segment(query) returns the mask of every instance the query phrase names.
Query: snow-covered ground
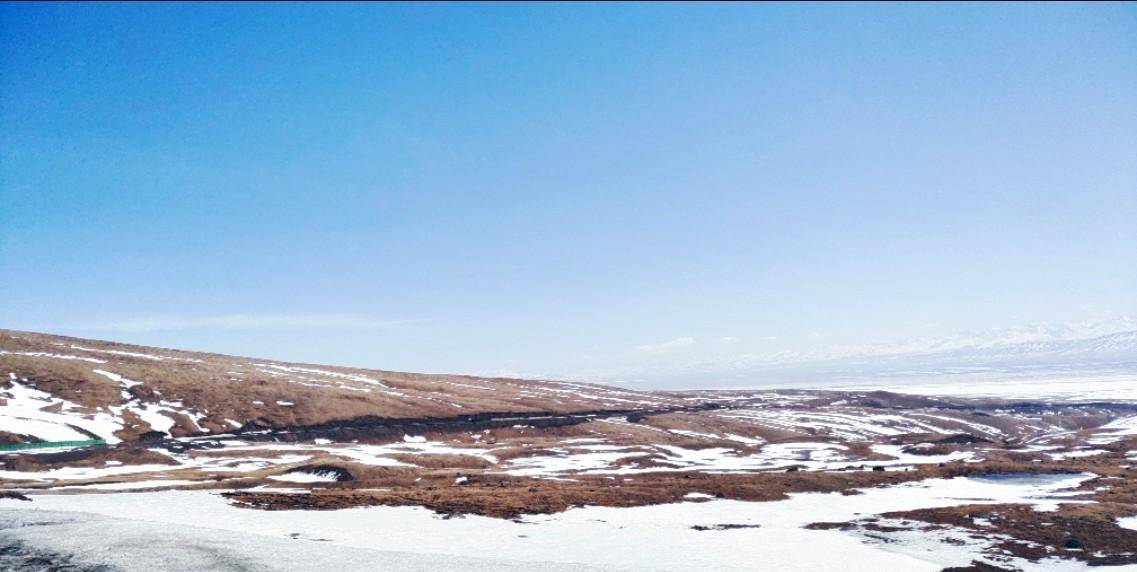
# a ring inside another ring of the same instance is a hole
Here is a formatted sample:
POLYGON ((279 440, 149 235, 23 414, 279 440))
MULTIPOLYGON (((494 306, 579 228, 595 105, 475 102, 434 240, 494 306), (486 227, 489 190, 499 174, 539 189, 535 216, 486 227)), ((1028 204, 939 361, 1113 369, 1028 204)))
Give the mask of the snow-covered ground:
POLYGON ((862 381, 832 383, 829 388, 837 390, 883 390, 911 394, 968 397, 982 397, 1027 400, 1080 401, 1137 401, 1137 373, 1103 373, 1099 375, 1060 375, 1021 378, 1007 375, 974 373, 913 379, 882 379, 869 382, 862 381))
MULTIPOLYGON (((70 553, 82 554, 86 562, 109 562, 128 570, 169 569, 171 563, 193 563, 199 569, 207 556, 241 562, 245 570, 306 570, 318 567, 342 570, 432 570, 441 567, 480 570, 546 569, 671 570, 751 570, 775 567, 779 570, 878 570, 935 571, 981 558, 982 541, 962 546, 925 539, 899 543, 874 542, 847 531, 803 529, 812 522, 842 522, 884 512, 979 503, 1030 503, 1045 511, 1064 499, 1055 494, 1086 479, 1089 475, 1062 475, 1021 479, 935 479, 864 491, 858 495, 809 493, 792 495, 787 501, 761 503, 696 499, 690 502, 630 508, 582 507, 551 515, 532 515, 513 521, 474 516, 446 519, 420 507, 376 507, 326 511, 261 511, 235 508, 213 491, 173 491, 95 495, 38 495, 33 503, 0 500, 0 524, 35 520, 38 511, 60 511, 101 517, 78 516, 71 535, 31 527, 2 530, 0 534, 70 553), (714 525, 745 525, 736 529, 714 530, 714 525), (394 557, 397 565, 383 566, 394 557)), ((1081 570, 1075 562, 1012 562, 1026 570, 1081 570)), ((1132 565, 1115 570, 1137 571, 1132 565)))
POLYGON ((864 461, 848 455, 848 446, 836 443, 810 442, 766 444, 758 453, 744 455, 733 449, 718 447, 694 449, 671 445, 663 445, 626 447, 602 444, 580 444, 549 450, 555 454, 524 457, 510 460, 502 472, 516 476, 541 476, 577 474, 628 474, 661 472, 698 471, 720 473, 781 470, 790 467, 798 467, 807 470, 840 470, 852 464, 868 469, 878 466, 901 470, 911 465, 975 460, 971 452, 956 452, 944 455, 916 455, 903 452, 903 447, 894 445, 872 445, 873 451, 894 458, 882 461, 864 461), (642 466, 635 459, 650 457, 654 464, 642 466), (615 462, 621 462, 621 466, 615 467, 615 462))
POLYGON ((115 443, 119 441, 113 434, 123 426, 118 418, 105 412, 82 412, 82 407, 77 404, 21 383, 14 374, 9 374, 8 389, 0 389, 0 399, 4 400, 0 408, 0 431, 16 434, 33 435, 45 441, 66 441, 90 439, 92 434, 104 439, 109 443, 115 443), (81 432, 77 429, 85 430, 90 434, 81 432))
MULTIPOLYGON (((474 572, 527 572, 534 569, 534 563, 484 558, 475 558, 356 548, 326 542, 310 537, 273 537, 255 533, 206 527, 165 528, 148 521, 111 517, 89 513, 0 509, 0 569, 18 571, 61 570, 143 572, 170 570, 198 570, 214 572, 306 571, 317 570, 349 571, 422 572, 441 570, 458 570, 474 572)), ((546 572, 611 572, 615 569, 540 562, 539 569, 546 572)))
POLYGON ((1095 436, 1089 439, 1090 443, 1097 445, 1112 443, 1132 435, 1137 435, 1137 416, 1131 416, 1117 419, 1096 429, 1095 436))

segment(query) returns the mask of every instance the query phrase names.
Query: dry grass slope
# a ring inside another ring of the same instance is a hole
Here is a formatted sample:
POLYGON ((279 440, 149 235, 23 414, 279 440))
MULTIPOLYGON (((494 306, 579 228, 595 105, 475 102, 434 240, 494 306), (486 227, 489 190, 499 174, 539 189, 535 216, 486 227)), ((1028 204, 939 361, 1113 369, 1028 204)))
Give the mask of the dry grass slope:
MULTIPOLYGON (((15 380, 78 405, 90 413, 136 401, 141 405, 171 403, 186 414, 167 413, 176 423, 168 432, 174 436, 232 431, 236 426, 278 428, 329 423, 366 417, 398 418, 403 419, 449 417, 491 412, 541 412, 564 413, 601 410, 647 409, 680 403, 658 395, 580 384, 456 375, 432 375, 296 363, 167 349, 0 329, 0 369, 8 386, 15 380), (139 384, 128 387, 100 372, 108 372, 139 384)), ((124 427, 116 435, 123 440, 134 440, 152 427, 126 411, 124 427)))

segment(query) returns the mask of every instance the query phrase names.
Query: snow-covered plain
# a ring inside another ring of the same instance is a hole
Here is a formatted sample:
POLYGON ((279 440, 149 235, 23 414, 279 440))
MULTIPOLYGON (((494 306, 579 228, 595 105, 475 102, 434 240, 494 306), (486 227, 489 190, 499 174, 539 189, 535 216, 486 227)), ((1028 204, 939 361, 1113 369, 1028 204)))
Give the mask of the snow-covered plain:
MULTIPOLYGON (((963 547, 927 542, 913 546, 868 541, 856 534, 833 530, 810 530, 802 527, 814 522, 842 522, 884 512, 979 503, 1030 503, 1045 511, 1064 499, 1051 496, 1084 480, 1090 475, 1062 475, 1024 479, 935 479, 883 488, 866 489, 859 495, 809 493, 792 495, 789 500, 762 503, 697 499, 691 502, 629 508, 583 507, 552 515, 531 515, 512 521, 475 516, 446 519, 420 507, 374 507, 327 511, 261 511, 235 508, 213 491, 173 491, 101 495, 37 495, 32 503, 0 500, 0 520, 41 510, 86 513, 121 519, 117 525, 100 528, 101 534, 85 543, 70 539, 62 545, 51 539, 55 548, 82 549, 95 558, 90 541, 113 547, 121 535, 137 534, 141 523, 168 532, 172 541, 203 529, 239 534, 231 549, 240 553, 251 570, 308 570, 309 560, 281 560, 275 551, 282 539, 324 540, 306 545, 322 553, 334 546, 359 559, 337 567, 342 570, 367 570, 375 563, 359 550, 412 552, 433 557, 437 568, 458 557, 501 562, 557 563, 618 570, 754 570, 774 566, 780 570, 890 570, 933 571, 981 558, 982 541, 963 547), (733 530, 694 530, 724 524, 747 525, 733 530)), ((1025 570, 1063 570, 1079 568, 1068 562, 1012 562, 1025 570)), ((176 542, 169 548, 178 556, 176 542)), ((1133 566, 1115 570, 1137 571, 1133 566)))
MULTIPOLYGON (((473 572, 528 572, 534 569, 534 563, 413 553, 408 551, 384 551, 343 546, 304 536, 272 537, 250 532, 200 527, 163 528, 147 521, 116 518, 89 513, 0 509, 0 569, 21 571, 70 570, 119 572, 196 571, 222 572, 301 571, 321 570, 342 571, 425 572, 439 570, 457 570, 473 572)), ((538 568, 544 572, 613 572, 613 569, 540 562, 538 568)))
POLYGON ((829 382, 827 388, 838 390, 883 390, 909 394, 1027 400, 1080 401, 1137 401, 1137 373, 1123 371, 1094 374, 1079 372, 1017 377, 1000 372, 988 373, 979 372, 895 379, 883 378, 869 381, 829 382))

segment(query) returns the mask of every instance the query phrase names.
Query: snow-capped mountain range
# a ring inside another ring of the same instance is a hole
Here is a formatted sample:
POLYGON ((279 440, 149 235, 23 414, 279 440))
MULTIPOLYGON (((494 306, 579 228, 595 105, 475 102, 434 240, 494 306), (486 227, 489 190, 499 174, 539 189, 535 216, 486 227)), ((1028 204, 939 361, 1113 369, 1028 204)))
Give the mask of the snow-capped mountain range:
POLYGON ((636 365, 578 376, 578 378, 666 386, 679 385, 700 387, 723 382, 752 381, 762 383, 781 380, 821 382, 827 379, 854 377, 892 377, 900 373, 921 377, 965 371, 1014 371, 1018 377, 1028 370, 1036 370, 1041 377, 1059 371, 1074 374, 1108 371, 1129 374, 1137 381, 1137 319, 1126 317, 1113 320, 1075 324, 1039 325, 962 333, 943 337, 914 339, 900 342, 843 346, 800 352, 782 352, 766 355, 744 354, 722 357, 666 361, 636 365))
POLYGON ((838 346, 808 352, 782 352, 767 356, 744 356, 739 362, 754 364, 781 364, 895 356, 930 356, 947 354, 1001 356, 1095 354, 1109 355, 1120 354, 1137 359, 1137 319, 1126 317, 1113 320, 1073 324, 1037 325, 968 332, 948 336, 918 338, 899 342, 838 346))

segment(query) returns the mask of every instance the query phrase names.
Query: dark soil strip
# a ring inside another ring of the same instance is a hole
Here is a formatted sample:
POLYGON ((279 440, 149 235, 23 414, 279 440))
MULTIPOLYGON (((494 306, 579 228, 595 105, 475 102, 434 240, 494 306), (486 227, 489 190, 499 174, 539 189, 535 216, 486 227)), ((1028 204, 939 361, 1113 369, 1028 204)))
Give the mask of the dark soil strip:
MULTIPOLYGON (((400 437, 404 434, 420 434, 424 432, 458 432, 510 427, 522 423, 539 429, 575 425, 613 416, 625 416, 634 423, 648 417, 679 412, 692 412, 719 409, 718 404, 705 404, 700 406, 651 409, 593 410, 571 413, 527 412, 489 412, 448 417, 422 418, 402 418, 364 417, 322 424, 272 429, 246 425, 233 433, 246 441, 273 441, 293 442, 310 440, 319 437, 345 442, 356 439, 400 437)), ((166 440, 161 445, 190 446, 186 441, 166 440)))

